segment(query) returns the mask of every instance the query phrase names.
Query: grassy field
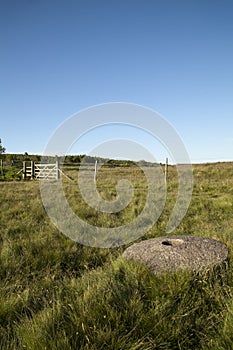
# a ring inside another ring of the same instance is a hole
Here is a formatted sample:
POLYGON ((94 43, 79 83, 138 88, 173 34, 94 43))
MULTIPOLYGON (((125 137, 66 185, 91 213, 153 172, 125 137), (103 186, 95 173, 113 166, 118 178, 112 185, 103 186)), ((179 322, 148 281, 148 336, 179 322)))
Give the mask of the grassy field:
MULTIPOLYGON (((38 181, 18 181, 0 182, 0 349, 28 350, 57 349, 67 350, 78 349, 150 350, 155 349, 214 349, 218 350, 233 349, 233 285, 232 262, 233 232, 233 163, 194 165, 194 188, 191 204, 184 220, 172 234, 193 234, 217 239, 229 246, 230 258, 226 269, 205 271, 201 273, 187 272, 156 276, 151 274, 145 266, 124 260, 120 257, 126 247, 106 249, 86 247, 72 241, 59 232, 49 219, 41 202, 38 181)), ((73 180, 64 179, 64 187, 67 198, 74 211, 83 219, 98 226, 109 227, 129 222, 140 213, 145 202, 147 187, 146 180, 139 168, 104 168, 97 177, 97 185, 102 196, 107 199, 114 199, 116 195, 115 186, 119 178, 126 177, 134 184, 135 192, 131 202, 123 212, 113 214, 99 213, 85 204, 78 191, 76 170, 63 169, 73 180)), ((166 205, 160 218, 143 239, 165 235, 165 229, 176 198, 177 180, 175 168, 169 167, 168 186, 166 205)))

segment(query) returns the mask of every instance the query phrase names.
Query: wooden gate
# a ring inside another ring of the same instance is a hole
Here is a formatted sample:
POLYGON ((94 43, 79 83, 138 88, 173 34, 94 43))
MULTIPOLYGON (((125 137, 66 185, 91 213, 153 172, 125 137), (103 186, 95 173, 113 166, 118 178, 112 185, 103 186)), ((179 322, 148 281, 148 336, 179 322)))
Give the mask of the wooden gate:
POLYGON ((60 177, 60 168, 59 161, 56 161, 56 163, 50 164, 46 164, 36 163, 33 161, 30 162, 30 165, 26 165, 29 163, 25 161, 24 163, 23 161, 23 170, 22 175, 23 173, 23 179, 29 178, 34 179, 53 179, 58 180, 60 177))

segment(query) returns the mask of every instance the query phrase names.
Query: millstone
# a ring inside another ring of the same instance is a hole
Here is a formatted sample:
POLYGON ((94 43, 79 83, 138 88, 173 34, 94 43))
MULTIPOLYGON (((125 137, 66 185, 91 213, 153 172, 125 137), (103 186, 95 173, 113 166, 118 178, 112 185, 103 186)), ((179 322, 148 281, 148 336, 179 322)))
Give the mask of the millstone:
POLYGON ((127 259, 132 259, 145 264, 155 273, 159 272, 172 271, 180 269, 198 270, 216 265, 220 265, 228 259, 228 250, 225 244, 213 239, 194 236, 165 236, 143 241, 134 244, 126 249, 122 256, 127 259))

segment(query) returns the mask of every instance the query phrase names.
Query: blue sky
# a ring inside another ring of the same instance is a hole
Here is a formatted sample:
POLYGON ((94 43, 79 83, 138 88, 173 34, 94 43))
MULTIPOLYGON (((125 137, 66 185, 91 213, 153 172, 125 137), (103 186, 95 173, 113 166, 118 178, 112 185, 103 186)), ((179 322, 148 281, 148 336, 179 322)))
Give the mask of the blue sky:
MULTIPOLYGON (((103 103, 120 101, 134 103, 154 109, 168 120, 176 129, 183 140, 193 163, 213 161, 233 160, 233 2, 229 0, 156 0, 76 0, 6 1, 0 0, 0 137, 8 153, 42 153, 50 137, 56 128, 71 115, 90 106, 103 103)), ((89 150, 101 138, 95 131, 72 150, 79 154, 89 150)), ((108 139, 119 137, 119 130, 108 128, 108 139)), ((163 160, 167 152, 155 147, 156 158, 163 160)), ((139 137, 136 132, 131 131, 132 136, 139 137)), ((127 137, 126 128, 121 134, 127 137)), ((151 141, 147 138, 147 145, 151 141)))

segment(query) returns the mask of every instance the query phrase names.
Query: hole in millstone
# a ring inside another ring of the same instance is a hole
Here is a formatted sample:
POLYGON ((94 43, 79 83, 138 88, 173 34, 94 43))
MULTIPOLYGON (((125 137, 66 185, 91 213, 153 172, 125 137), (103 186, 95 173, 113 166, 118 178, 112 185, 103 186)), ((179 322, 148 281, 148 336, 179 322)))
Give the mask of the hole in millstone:
POLYGON ((166 246, 177 246, 185 242, 181 239, 167 239, 169 240, 162 241, 162 244, 166 246))
POLYGON ((169 241, 163 241, 162 244, 164 245, 171 246, 173 244, 169 241))

